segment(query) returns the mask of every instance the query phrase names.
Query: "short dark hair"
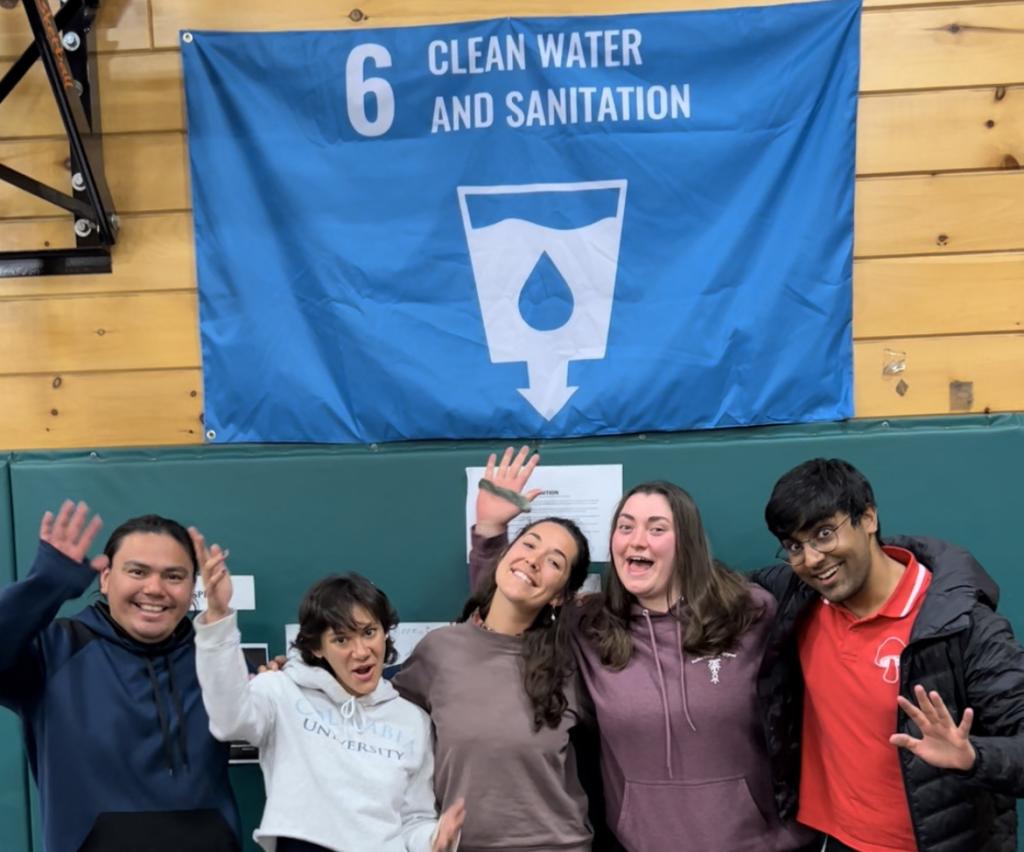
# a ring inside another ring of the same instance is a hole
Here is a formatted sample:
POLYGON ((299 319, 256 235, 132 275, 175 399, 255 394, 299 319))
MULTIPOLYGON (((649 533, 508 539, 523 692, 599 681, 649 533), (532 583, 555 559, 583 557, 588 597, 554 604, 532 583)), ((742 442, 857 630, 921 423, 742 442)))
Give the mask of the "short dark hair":
POLYGON ((103 552, 111 564, 124 539, 129 535, 137 533, 168 535, 183 547, 191 560, 194 580, 198 575, 199 569, 198 558, 191 538, 185 527, 176 521, 152 513, 127 520, 115 529, 107 541, 103 552))
MULTIPOLYGON (((877 505, 871 485, 865 476, 850 463, 841 459, 815 458, 800 464, 783 475, 776 483, 765 509, 765 519, 770 532, 781 541, 838 513, 846 513, 850 518, 853 526, 857 526, 866 509, 877 505)), ((876 535, 881 542, 880 524, 876 535)))
POLYGON ((355 573, 328 576, 315 583, 305 594, 299 608, 299 630, 293 644, 306 664, 331 670, 329 665, 313 653, 321 649, 324 631, 351 632, 358 630, 354 615, 355 607, 362 607, 381 625, 387 635, 384 663, 390 664, 398 657, 390 633, 399 623, 398 614, 385 594, 368 579, 355 573))

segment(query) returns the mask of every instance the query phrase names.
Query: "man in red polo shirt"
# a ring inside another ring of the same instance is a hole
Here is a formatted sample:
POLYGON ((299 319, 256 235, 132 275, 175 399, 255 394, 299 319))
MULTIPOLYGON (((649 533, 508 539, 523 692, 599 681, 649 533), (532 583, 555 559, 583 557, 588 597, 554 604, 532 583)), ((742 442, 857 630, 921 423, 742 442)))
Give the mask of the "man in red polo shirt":
POLYGON ((825 834, 824 849, 865 852, 1017 850, 1015 797, 1024 796, 1024 652, 1004 619, 994 613, 999 589, 968 552, 933 539, 894 539, 883 546, 875 497, 866 477, 845 461, 814 459, 788 472, 776 484, 765 512, 768 527, 779 540, 781 565, 754 576, 779 599, 774 648, 767 653, 758 688, 769 724, 769 746, 777 778, 787 777, 798 790, 797 819, 825 834))

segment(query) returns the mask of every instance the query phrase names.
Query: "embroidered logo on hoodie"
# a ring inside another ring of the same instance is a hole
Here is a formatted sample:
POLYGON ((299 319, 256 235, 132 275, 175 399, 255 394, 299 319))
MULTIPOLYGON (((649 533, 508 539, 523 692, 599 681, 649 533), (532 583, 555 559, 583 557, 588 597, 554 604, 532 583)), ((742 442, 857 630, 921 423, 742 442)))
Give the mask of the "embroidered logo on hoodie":
POLYGON ((724 660, 728 658, 735 658, 737 654, 725 652, 720 655, 712 657, 702 657, 691 660, 691 664, 694 664, 707 661, 711 684, 720 684, 720 674, 724 660))

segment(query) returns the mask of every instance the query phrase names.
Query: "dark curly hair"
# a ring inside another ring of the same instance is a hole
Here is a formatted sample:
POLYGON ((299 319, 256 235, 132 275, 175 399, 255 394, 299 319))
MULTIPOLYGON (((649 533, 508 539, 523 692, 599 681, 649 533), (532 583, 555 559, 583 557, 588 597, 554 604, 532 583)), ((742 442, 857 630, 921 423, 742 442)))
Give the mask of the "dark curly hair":
POLYGON ((557 523, 572 536, 576 545, 576 555, 569 567, 569 576, 563 591, 563 602, 561 606, 544 605, 524 635, 522 646, 522 664, 524 689, 532 705, 534 730, 539 730, 545 725, 554 728, 558 727, 568 707, 564 689, 567 679, 573 674, 575 665, 569 639, 566 609, 585 580, 591 566, 588 540, 576 523, 566 518, 548 517, 529 524, 508 544, 481 578, 475 592, 465 604, 459 621, 466 621, 477 611, 485 619, 497 589, 495 577, 496 568, 515 542, 534 527, 542 523, 557 523))
POLYGON ((398 615, 387 596, 368 579, 356 573, 329 576, 315 583, 306 593, 299 607, 299 630, 293 644, 306 664, 332 671, 326 661, 316 656, 314 652, 321 649, 324 631, 331 630, 342 633, 356 631, 359 627, 354 618, 355 607, 362 607, 380 624, 387 635, 384 663, 389 664, 398 656, 389 633, 399 624, 398 615))

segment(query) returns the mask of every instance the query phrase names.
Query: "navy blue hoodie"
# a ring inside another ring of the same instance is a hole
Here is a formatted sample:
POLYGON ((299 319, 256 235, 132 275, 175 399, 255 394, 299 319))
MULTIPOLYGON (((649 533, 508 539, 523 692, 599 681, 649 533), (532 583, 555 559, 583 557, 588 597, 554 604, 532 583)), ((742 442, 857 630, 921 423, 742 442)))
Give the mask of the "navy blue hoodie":
POLYGON ((46 852, 182 852, 225 852, 239 849, 240 821, 228 777, 228 746, 212 738, 196 674, 193 624, 186 617, 163 643, 148 644, 135 641, 114 622, 105 603, 97 602, 70 618, 55 618, 61 605, 85 592, 97 575, 88 565, 75 562, 43 542, 27 578, 0 591, 0 702, 22 718, 28 761, 39 788, 46 852))

